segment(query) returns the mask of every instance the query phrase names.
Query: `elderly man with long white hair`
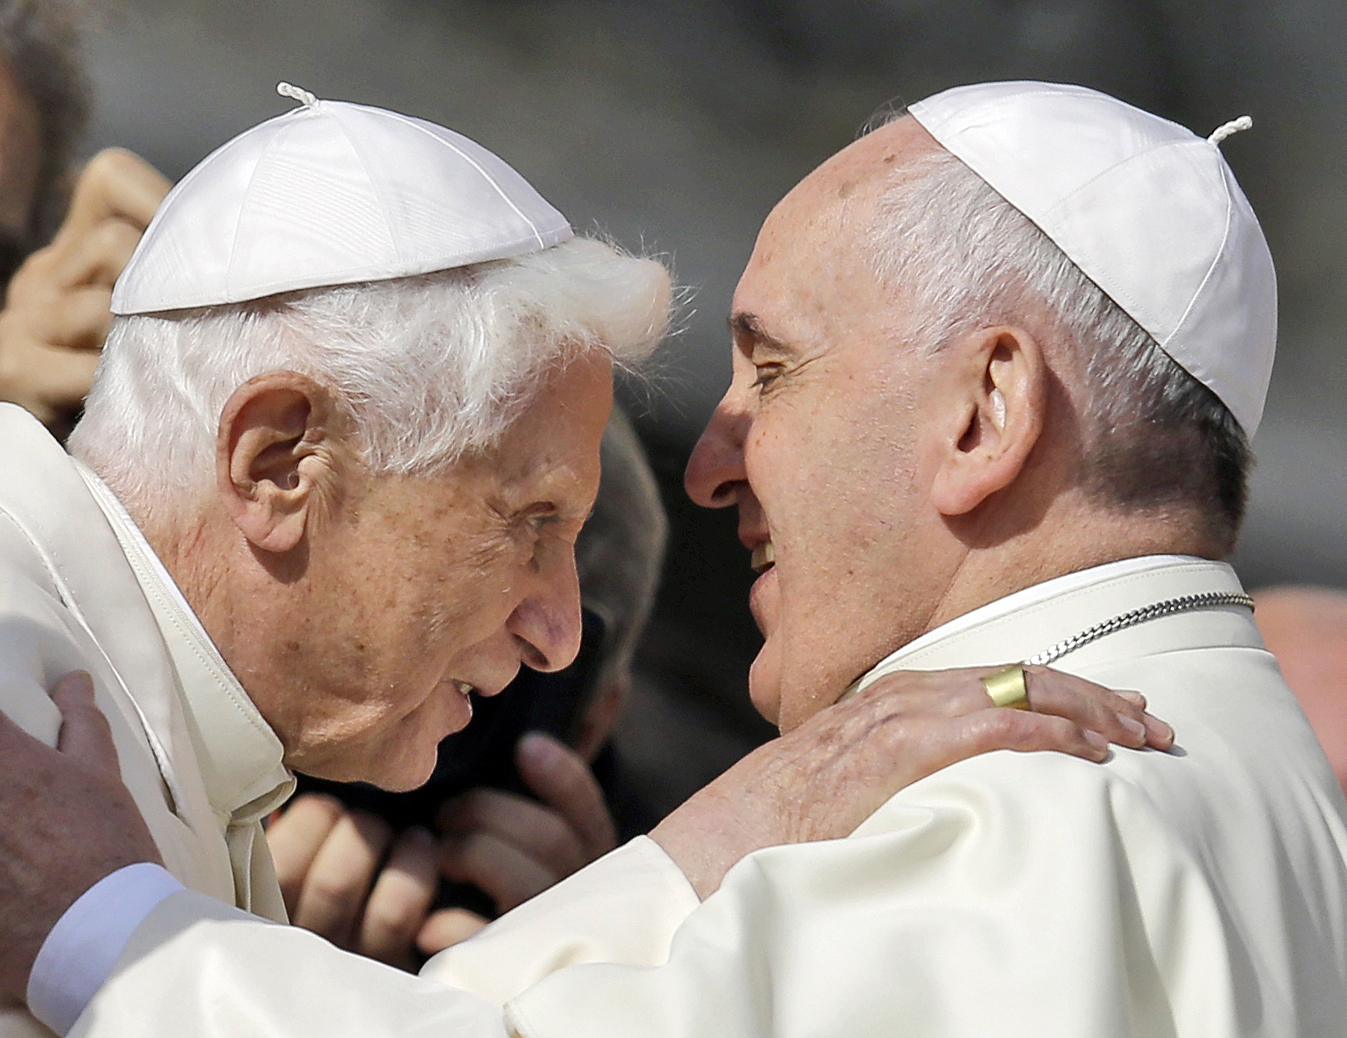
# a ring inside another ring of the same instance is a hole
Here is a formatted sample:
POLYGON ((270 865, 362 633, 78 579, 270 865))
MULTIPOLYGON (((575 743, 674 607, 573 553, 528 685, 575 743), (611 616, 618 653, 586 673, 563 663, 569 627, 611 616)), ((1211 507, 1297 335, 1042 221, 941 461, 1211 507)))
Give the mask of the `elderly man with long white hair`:
MULTIPOLYGON (((97 948, 120 948, 148 909, 192 891, 278 921, 286 916, 259 822, 292 792, 292 772, 411 789, 431 774, 439 741, 470 721, 472 696, 498 693, 521 667, 564 668, 576 654, 581 626, 573 543, 594 502, 614 365, 635 366, 658 344, 668 320, 670 277, 661 265, 573 235, 567 221, 497 156, 442 126, 284 88, 301 106, 224 144, 167 197, 113 293, 115 320, 70 456, 19 408, 0 408, 0 709, 0 756, 36 755, 5 792, 6 837, 0 837, 0 988, 16 1000, 0 1016, 0 1035, 47 1033, 18 1001, 56 1032, 71 1029, 115 963, 97 948), (119 776, 126 790, 78 831, 36 800, 86 801, 119 776), (91 851, 99 832, 128 832, 139 845, 120 855, 91 851)), ((1142 745, 1141 704, 1073 678, 1038 672, 1030 705, 1046 714, 996 709, 973 671, 904 679, 852 700, 749 757, 654 832, 619 850, 558 889, 563 910, 533 927, 540 971, 596 954, 622 956, 621 941, 586 952, 585 925, 601 916, 635 934, 661 931, 689 906, 626 896, 606 876, 676 869, 689 899, 714 887, 731 863, 764 844, 845 834, 893 791, 951 761, 994 748, 1058 749, 1099 761, 1109 739, 1142 745)), ((499 1030, 499 1006, 466 991, 451 1013, 499 1030)))

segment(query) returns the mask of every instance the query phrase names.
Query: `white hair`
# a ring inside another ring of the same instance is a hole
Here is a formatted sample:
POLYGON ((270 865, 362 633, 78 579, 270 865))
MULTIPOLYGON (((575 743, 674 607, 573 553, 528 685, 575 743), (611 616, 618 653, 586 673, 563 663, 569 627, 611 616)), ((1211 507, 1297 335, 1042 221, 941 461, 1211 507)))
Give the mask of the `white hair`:
POLYGON ((1220 540, 1232 544, 1242 518, 1251 456, 1244 432, 1219 398, 1165 353, 1151 336, 1089 278, 1039 228, 950 152, 940 149, 907 164, 880 198, 871 241, 876 271, 884 284, 903 294, 906 310, 918 316, 911 333, 916 345, 934 350, 979 327, 1025 320, 1029 308, 1044 311, 1069 350, 1061 360, 1075 370, 1060 371, 1073 404, 1085 451, 1083 482, 1098 498, 1126 507, 1148 507, 1182 500, 1196 504, 1220 540))
POLYGON ((70 451, 93 468, 135 513, 147 514, 165 506, 171 494, 213 483, 216 435, 221 412, 232 393, 251 378, 276 370, 290 370, 309 376, 332 390, 356 424, 364 462, 377 474, 434 472, 469 453, 490 449, 529 401, 546 372, 598 349, 622 366, 633 366, 648 356, 664 335, 669 317, 670 275, 660 262, 625 255, 604 242, 576 237, 555 247, 516 258, 402 279, 322 288, 218 307, 116 318, 109 333, 83 418, 70 438, 70 451))
POLYGON ((1186 375, 1159 347, 1152 337, 1080 271, 1043 232, 950 152, 942 150, 921 157, 904 169, 902 180, 886 193, 880 208, 875 255, 881 277, 890 285, 901 285, 914 296, 914 311, 924 315, 915 330, 918 340, 935 348, 978 325, 1012 319, 1021 314, 1025 301, 1040 302, 1078 346, 1089 346, 1081 360, 1090 367, 1090 382, 1100 390, 1086 406, 1105 407, 1118 390, 1137 383, 1186 375))

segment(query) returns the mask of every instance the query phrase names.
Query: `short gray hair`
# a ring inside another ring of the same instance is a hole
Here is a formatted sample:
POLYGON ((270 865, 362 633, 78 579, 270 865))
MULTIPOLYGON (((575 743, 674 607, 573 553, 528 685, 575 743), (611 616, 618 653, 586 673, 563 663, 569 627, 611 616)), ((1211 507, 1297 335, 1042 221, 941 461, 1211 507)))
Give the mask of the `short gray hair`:
POLYGON ((1142 327, 1096 286, 1041 230, 952 154, 942 149, 910 163, 882 194, 873 231, 875 265, 883 283, 906 294, 912 312, 920 315, 913 335, 919 344, 934 349, 978 327, 1023 319, 1028 307, 1044 307, 1069 347, 1074 371, 1064 372, 1084 447, 1083 485, 1097 500, 1128 510, 1154 509, 1176 504, 1195 505, 1216 545, 1231 549, 1244 515, 1251 455, 1244 431, 1218 397, 1168 356, 1142 327))
POLYGON ((607 625, 600 663, 601 688, 629 677, 633 658, 651 612, 662 570, 668 525, 657 482, 636 433, 620 406, 615 405, 601 444, 602 478, 594 510, 577 539, 576 556, 581 592, 585 605, 599 609, 607 625))
POLYGON ((221 413, 232 392, 252 378, 278 369, 309 375, 333 391, 356 424, 364 460, 376 474, 430 473, 492 446, 527 404, 547 371, 595 350, 605 351, 620 365, 633 365, 646 358, 666 332, 670 299, 670 275, 658 261, 631 257, 602 242, 579 237, 537 253, 418 277, 309 290, 228 306, 118 318, 112 325, 82 420, 69 439, 71 452, 91 466, 140 518, 169 504, 170 494, 213 484, 216 434, 221 413))

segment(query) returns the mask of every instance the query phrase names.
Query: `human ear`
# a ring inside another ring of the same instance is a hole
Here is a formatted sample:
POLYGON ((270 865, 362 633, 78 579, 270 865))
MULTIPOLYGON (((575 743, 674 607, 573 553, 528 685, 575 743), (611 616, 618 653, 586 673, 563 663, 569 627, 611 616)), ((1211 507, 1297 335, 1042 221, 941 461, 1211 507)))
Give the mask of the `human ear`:
POLYGON ((294 372, 278 371, 256 377, 237 389, 223 408, 217 438, 217 490, 230 517, 251 545, 266 552, 286 553, 300 544, 324 497, 331 495, 336 477, 334 457, 342 440, 342 416, 330 392, 312 379, 294 372))
POLYGON ((948 349, 956 350, 963 362, 955 364, 956 386, 953 398, 959 414, 932 487, 933 502, 942 515, 953 516, 970 513, 993 494, 1011 485, 1023 470, 1043 428, 1047 391, 1046 370, 1038 341, 1017 326, 982 329, 948 349))

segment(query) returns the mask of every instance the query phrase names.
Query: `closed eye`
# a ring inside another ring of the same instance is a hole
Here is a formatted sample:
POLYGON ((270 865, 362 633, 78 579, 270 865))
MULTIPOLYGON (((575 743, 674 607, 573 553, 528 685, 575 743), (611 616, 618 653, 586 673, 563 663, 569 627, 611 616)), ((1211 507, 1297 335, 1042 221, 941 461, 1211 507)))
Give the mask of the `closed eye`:
POLYGON ((523 511, 518 517, 519 521, 528 525, 534 533, 541 533, 546 527, 560 521, 560 515, 554 505, 548 503, 535 505, 523 511))
POLYGON ((761 390, 769 388, 781 375, 783 370, 780 364, 762 364, 755 367, 756 375, 754 385, 761 390))

